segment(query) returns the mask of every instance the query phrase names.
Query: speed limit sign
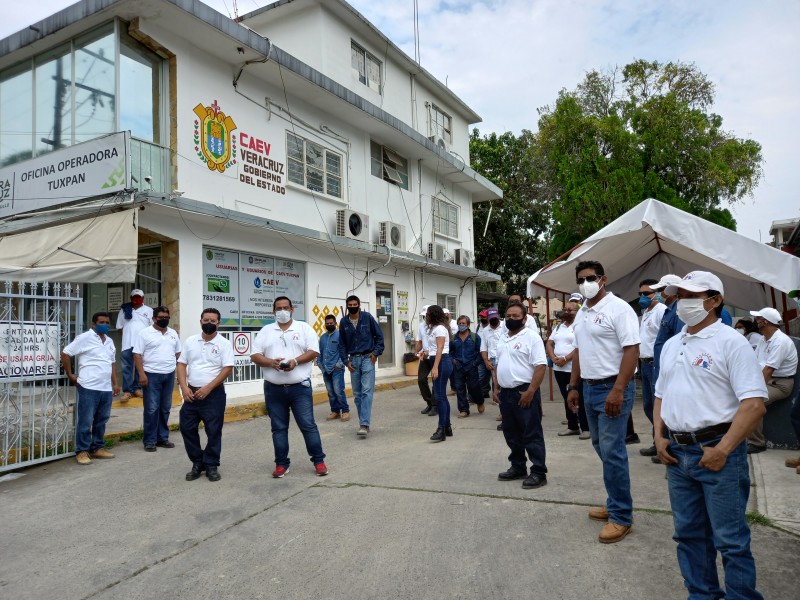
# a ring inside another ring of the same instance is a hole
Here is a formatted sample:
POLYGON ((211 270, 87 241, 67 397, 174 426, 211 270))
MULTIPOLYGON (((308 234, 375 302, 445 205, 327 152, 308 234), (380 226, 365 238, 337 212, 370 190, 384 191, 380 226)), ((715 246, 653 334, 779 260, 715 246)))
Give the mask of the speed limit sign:
POLYGON ((238 332, 234 334, 233 341, 233 346, 235 358, 240 359, 245 357, 249 358, 251 351, 251 334, 248 332, 238 332))

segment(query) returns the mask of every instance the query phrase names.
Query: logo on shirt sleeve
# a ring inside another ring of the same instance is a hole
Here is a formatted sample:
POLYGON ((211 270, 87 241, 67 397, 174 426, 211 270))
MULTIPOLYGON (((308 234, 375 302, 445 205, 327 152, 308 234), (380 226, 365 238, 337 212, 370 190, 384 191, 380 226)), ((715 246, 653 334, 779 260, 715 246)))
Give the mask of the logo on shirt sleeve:
POLYGON ((713 359, 709 353, 702 353, 692 360, 692 365, 706 370, 710 370, 714 363, 713 359))

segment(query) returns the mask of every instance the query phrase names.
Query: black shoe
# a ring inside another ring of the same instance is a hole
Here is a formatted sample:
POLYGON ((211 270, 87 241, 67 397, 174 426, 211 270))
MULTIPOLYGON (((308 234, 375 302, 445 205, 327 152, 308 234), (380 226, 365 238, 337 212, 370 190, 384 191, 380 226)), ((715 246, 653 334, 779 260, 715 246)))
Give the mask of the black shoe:
POLYGON ((648 456, 652 457, 657 455, 657 450, 656 448, 653 444, 652 446, 648 448, 644 448, 639 450, 640 455, 644 456, 648 456))
POLYGON ((447 426, 446 428, 445 426, 445 431, 446 437, 453 437, 453 431, 451 426, 447 426))
POLYGON ((446 440, 446 436, 445 429, 440 426, 430 438, 431 441, 436 442, 442 442, 446 440))
POLYGON ((498 424, 497 426, 497 430, 500 431, 502 431, 503 427, 502 429, 502 424, 498 424))
POLYGON ((144 448, 145 451, 150 452, 156 452, 157 450, 156 446, 154 445, 145 445, 144 448))
POLYGON ((634 434, 636 433, 626 436, 625 440, 625 444, 627 445, 632 444, 636 444, 640 443, 640 439, 638 435, 639 434, 634 434))
POLYGON ((201 477, 203 472, 206 468, 202 465, 193 465, 192 470, 188 473, 187 473, 185 477, 187 481, 193 481, 201 477))
POLYGON ((505 481, 509 481, 518 479, 522 479, 526 478, 526 472, 522 471, 518 471, 512 468, 498 474, 498 480, 505 481))
POLYGON ((156 446, 164 448, 174 448, 175 444, 174 443, 167 440, 159 440, 161 441, 157 441, 156 446))
POLYGON ((421 414, 427 414, 430 412, 431 408, 431 406, 427 406, 426 408, 421 411, 421 414))
POLYGON ((651 461, 656 464, 663 464, 661 460, 658 456, 653 456, 652 458, 651 456, 651 461))
POLYGON ((427 413, 429 417, 430 416, 438 416, 438 413, 439 415, 438 409, 432 407, 430 411, 427 413))
POLYGON ((221 476, 216 466, 207 466, 206 469, 206 475, 209 481, 215 482, 220 480, 221 476))
POLYGON ((767 450, 766 446, 759 446, 749 443, 747 445, 747 454, 755 454, 763 452, 767 450))
POLYGON ((547 484, 547 480, 545 475, 541 474, 531 473, 528 477, 523 480, 522 485, 522 489, 533 489, 541 487, 547 484))

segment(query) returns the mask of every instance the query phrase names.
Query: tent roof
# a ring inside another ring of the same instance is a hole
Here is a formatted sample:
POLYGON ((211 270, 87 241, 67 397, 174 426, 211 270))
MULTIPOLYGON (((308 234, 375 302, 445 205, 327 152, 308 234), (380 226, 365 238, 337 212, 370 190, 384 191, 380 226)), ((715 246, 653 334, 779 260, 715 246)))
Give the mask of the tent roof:
POLYGON ((576 292, 574 267, 582 260, 596 260, 603 264, 608 280, 608 288, 623 298, 632 298, 637 295, 640 281, 646 278, 657 278, 670 273, 682 276, 693 270, 706 270, 717 274, 723 282, 726 304, 751 309, 774 306, 781 311, 787 310, 781 293, 800 288, 800 258, 791 255, 656 200, 647 199, 587 239, 562 258, 531 276, 528 282, 531 297, 576 292))

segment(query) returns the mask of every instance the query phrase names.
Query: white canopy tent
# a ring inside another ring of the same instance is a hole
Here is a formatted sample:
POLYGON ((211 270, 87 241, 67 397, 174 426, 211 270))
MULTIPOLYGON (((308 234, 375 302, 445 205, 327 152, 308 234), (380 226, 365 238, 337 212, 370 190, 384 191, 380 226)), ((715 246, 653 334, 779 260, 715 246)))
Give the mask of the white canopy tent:
POLYGON ((658 279, 665 274, 684 275, 694 270, 707 270, 719 276, 723 284, 726 304, 749 310, 773 306, 787 318, 786 311, 797 305, 787 300, 786 293, 800 287, 800 258, 791 255, 653 199, 644 201, 529 278, 528 287, 530 297, 557 297, 577 291, 575 280, 575 266, 582 260, 596 260, 602 264, 608 279, 607 288, 628 301, 638 295, 639 281, 648 278, 658 279))

